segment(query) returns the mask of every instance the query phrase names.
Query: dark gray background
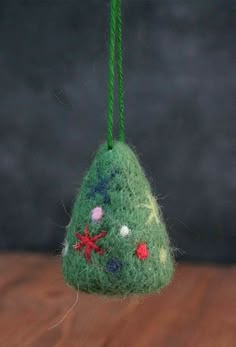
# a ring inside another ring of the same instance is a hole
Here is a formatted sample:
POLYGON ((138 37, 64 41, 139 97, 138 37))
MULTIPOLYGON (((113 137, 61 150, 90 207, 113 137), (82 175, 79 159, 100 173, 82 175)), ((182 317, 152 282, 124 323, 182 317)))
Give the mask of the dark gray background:
MULTIPOLYGON (((236 5, 234 0, 230 1, 126 0, 123 5, 124 23, 124 43, 126 122, 127 140, 135 146, 162 206, 172 242, 178 258, 185 259, 227 262, 236 261, 236 230, 235 226, 236 184, 235 176, 236 130, 236 5)), ((41 250, 53 252, 60 251, 66 225, 75 193, 98 145, 105 140, 107 101, 107 79, 109 1, 93 0, 19 0, 0 2, 0 130, 1 134, 0 161, 0 245, 1 249, 41 250)))

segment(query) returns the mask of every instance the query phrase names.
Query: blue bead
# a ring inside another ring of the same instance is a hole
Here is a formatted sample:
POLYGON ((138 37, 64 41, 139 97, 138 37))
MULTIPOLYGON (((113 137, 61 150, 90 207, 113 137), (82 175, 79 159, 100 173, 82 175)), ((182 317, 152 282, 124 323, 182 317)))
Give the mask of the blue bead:
POLYGON ((114 259, 112 259, 107 263, 106 268, 108 272, 114 273, 120 270, 122 266, 121 260, 120 262, 118 259, 112 258, 114 259))

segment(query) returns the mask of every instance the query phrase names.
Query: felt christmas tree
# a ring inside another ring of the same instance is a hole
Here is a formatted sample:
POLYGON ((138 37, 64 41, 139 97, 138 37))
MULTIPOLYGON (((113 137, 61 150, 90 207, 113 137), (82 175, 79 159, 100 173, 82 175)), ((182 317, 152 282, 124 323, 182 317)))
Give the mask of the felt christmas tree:
POLYGON ((158 291, 169 283, 173 272, 173 259, 168 237, 160 209, 153 194, 149 183, 134 152, 124 141, 124 117, 123 92, 121 41, 121 7, 120 0, 111 0, 110 68, 108 125, 107 142, 100 147, 89 170, 84 178, 73 208, 71 220, 67 228, 63 253, 63 273, 65 281, 77 290, 99 294, 124 296, 132 294, 146 294, 158 291), (113 141, 113 108, 115 49, 115 42, 117 46, 117 63, 119 99, 119 141, 113 141))

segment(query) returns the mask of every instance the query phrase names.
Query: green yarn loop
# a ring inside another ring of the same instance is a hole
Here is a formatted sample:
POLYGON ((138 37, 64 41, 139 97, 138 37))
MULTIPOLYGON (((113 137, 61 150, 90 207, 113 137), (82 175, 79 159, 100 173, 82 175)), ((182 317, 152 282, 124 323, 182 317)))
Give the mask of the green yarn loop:
POLYGON ((91 166, 84 179, 79 193, 75 201, 70 222, 67 229, 63 254, 63 273, 65 281, 77 290, 105 295, 124 296, 135 294, 146 294, 158 291, 169 283, 173 272, 173 259, 168 237, 160 209, 151 191, 151 187, 143 171, 135 154, 128 145, 115 140, 112 150, 108 152, 106 144, 101 146, 97 153, 91 166))
POLYGON ((122 21, 121 4, 121 0, 111 0, 110 19, 110 49, 109 70, 108 105, 108 116, 107 139, 107 144, 109 149, 112 149, 113 145, 113 133, 114 111, 114 101, 115 71, 115 67, 117 63, 118 85, 119 113, 119 141, 124 142, 125 138, 124 131, 124 103, 123 80, 123 72, 122 49, 122 21), (117 58, 116 55, 116 49, 117 51, 117 58))

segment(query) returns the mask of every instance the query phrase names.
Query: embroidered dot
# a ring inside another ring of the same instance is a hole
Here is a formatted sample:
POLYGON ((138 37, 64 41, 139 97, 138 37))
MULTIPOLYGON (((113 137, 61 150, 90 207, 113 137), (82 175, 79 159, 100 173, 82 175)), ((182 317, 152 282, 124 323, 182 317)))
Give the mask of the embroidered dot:
POLYGON ((147 246, 147 244, 145 243, 141 243, 137 246, 135 254, 136 254, 136 255, 140 260, 144 260, 145 259, 149 256, 149 252, 147 246))
POLYGON ((106 266, 106 270, 111 273, 114 273, 120 271, 122 267, 122 263, 121 262, 119 259, 114 258, 109 261, 108 262, 106 266))
POLYGON ((104 214, 104 212, 102 208, 101 207, 97 207, 95 208, 91 211, 91 215, 92 221, 97 222, 101 220, 104 214))
POLYGON ((69 245, 67 240, 64 240, 63 244, 62 255, 63 257, 67 255, 68 251, 69 245))
POLYGON ((163 264, 166 262, 167 257, 167 253, 166 249, 162 248, 161 248, 159 252, 159 255, 160 263, 163 264))
POLYGON ((125 225, 121 227, 120 231, 120 235, 123 237, 127 237, 130 233, 130 229, 125 225))

